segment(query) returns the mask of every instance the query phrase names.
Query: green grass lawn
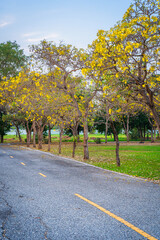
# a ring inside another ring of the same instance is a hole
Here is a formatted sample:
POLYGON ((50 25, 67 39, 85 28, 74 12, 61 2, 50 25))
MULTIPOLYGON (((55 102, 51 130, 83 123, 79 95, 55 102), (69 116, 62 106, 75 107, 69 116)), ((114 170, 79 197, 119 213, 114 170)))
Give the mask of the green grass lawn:
MULTIPOLYGON (((124 146, 120 146, 120 154, 121 166, 117 168, 116 164, 115 145, 89 144, 89 151, 90 159, 85 162, 102 168, 127 174, 134 176, 146 178, 156 180, 160 180, 160 145, 139 145, 129 146, 131 145, 124 146)), ((61 156, 72 157, 72 143, 63 143, 62 148, 62 152, 61 156)), ((82 144, 77 146, 75 159, 79 161, 83 161, 83 148, 82 144)), ((58 155, 58 145, 53 145, 51 148, 51 152, 58 155)), ((44 146, 44 150, 48 151, 47 150, 47 146, 44 146)))
MULTIPOLYGON (((104 138, 104 135, 89 134, 90 141, 89 146, 89 151, 90 159, 86 162, 93 165, 103 168, 127 174, 134 176, 146 178, 156 180, 160 180, 160 142, 158 145, 154 144, 147 143, 141 144, 137 142, 128 144, 120 143, 120 154, 121 166, 119 167, 116 166, 115 143, 110 142, 107 144, 101 143, 103 144, 95 144, 92 138, 97 137, 104 138)), ((72 143, 69 141, 72 141, 72 138, 64 138, 64 142, 62 144, 62 152, 61 156, 72 157, 72 143)), ((75 159, 79 161, 83 161, 83 143, 79 143, 76 149, 75 159)), ((59 135, 53 135, 52 143, 51 148, 51 152, 58 155, 58 143, 59 135)), ((18 142, 18 138, 12 135, 8 136, 6 134, 4 142, 18 142)), ((47 144, 43 144, 43 150, 47 152, 47 144)), ((120 139, 126 140, 123 134, 120 139)), ((22 138, 24 139, 27 137, 23 134, 22 138)), ((81 136, 82 141, 83 136, 81 136)), ((110 139, 111 141, 114 139, 110 139)))
POLYGON ((93 149, 90 154, 91 158, 91 160, 87 162, 90 163, 96 166, 115 171, 128 174, 134 176, 142 177, 156 180, 160 179, 160 146, 121 146, 120 149, 120 153, 121 167, 117 167, 116 164, 115 150, 115 146, 111 146, 107 147, 107 146, 97 148, 98 153, 93 149), (95 160, 95 159, 95 158, 99 160, 95 160))

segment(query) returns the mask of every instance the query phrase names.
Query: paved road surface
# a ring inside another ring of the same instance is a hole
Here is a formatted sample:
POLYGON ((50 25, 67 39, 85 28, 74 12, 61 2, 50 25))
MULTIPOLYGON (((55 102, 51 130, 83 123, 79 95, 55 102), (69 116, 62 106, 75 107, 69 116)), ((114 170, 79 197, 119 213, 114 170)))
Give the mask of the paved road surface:
POLYGON ((0 152, 0 239, 21 240, 39 240, 43 239, 54 240, 93 240, 91 239, 100 240, 134 240, 149 239, 151 240, 160 239, 160 210, 159 206, 160 202, 160 186, 156 184, 135 178, 121 175, 100 169, 74 161, 56 156, 37 151, 23 149, 18 147, 0 145, 0 152))

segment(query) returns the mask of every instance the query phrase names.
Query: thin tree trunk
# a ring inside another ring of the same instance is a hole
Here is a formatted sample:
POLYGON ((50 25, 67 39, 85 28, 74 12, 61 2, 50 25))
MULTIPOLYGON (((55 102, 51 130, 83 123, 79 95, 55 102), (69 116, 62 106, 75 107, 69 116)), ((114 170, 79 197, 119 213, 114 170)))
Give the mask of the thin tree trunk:
POLYGON ((43 129, 42 131, 40 125, 38 128, 38 149, 42 149, 42 143, 43 133, 43 129))
POLYGON ((75 155, 75 151, 77 144, 78 133, 77 132, 78 125, 77 122, 73 128, 72 127, 73 139, 73 147, 72 156, 74 159, 75 155))
POLYGON ((19 139, 20 142, 22 142, 22 138, 21 137, 18 125, 14 125, 16 126, 16 128, 19 139))
POLYGON ((33 147, 37 148, 36 147, 36 133, 35 120, 33 122, 33 147))
POLYGON ((30 129, 30 134, 29 135, 30 139, 29 140, 31 144, 31 137, 32 131, 30 129))
POLYGON ((48 151, 50 151, 51 143, 51 128, 49 123, 49 125, 48 138, 48 151))
POLYGON ((146 84, 146 86, 147 90, 146 88, 148 95, 149 93, 149 97, 145 92, 145 91, 142 90, 140 93, 144 99, 145 99, 146 103, 150 109, 153 115, 153 117, 157 126, 159 133, 160 135, 160 118, 158 113, 155 107, 153 97, 153 93, 149 88, 146 84))
POLYGON ((106 126, 105 131, 105 143, 107 143, 107 140, 108 128, 109 114, 109 107, 107 103, 106 106, 106 117, 105 115, 106 119, 105 128, 106 126))
POLYGON ((88 129, 87 118, 84 118, 84 125, 83 123, 84 127, 84 160, 85 160, 89 159, 89 155, 88 144, 88 129))
POLYGON ((129 114, 127 114, 127 125, 126 127, 124 119, 122 119, 124 128, 125 134, 127 138, 127 142, 129 142, 129 114))
POLYGON ((122 118, 123 126, 124 128, 125 134, 127 137, 127 128, 123 117, 122 118))
POLYGON ((27 125, 26 129, 27 133, 27 147, 31 146, 30 145, 30 131, 28 122, 27 120, 27 125))
POLYGON ((119 152, 119 141, 117 132, 115 127, 113 121, 111 121, 111 125, 114 135, 116 142, 116 163, 118 167, 120 167, 120 163, 119 152))
POLYGON ((127 142, 129 142, 129 117, 130 117, 128 113, 127 116, 127 127, 126 132, 127 138, 127 142))
POLYGON ((151 143, 155 142, 154 141, 153 136, 153 127, 152 125, 151 132, 151 143))
POLYGON ((146 139, 146 135, 145 124, 144 125, 144 142, 146 139))
POLYGON ((50 144, 52 142, 51 135, 51 130, 52 128, 50 126, 50 144))
POLYGON ((2 133, 1 135, 1 143, 3 143, 4 139, 4 135, 2 133))
POLYGON ((80 136, 79 133, 80 135, 79 127, 77 129, 77 142, 80 142, 80 136))
POLYGON ((154 104, 151 108, 150 106, 151 112, 152 110, 153 117, 156 123, 158 129, 159 135, 160 133, 160 119, 158 114, 156 110, 154 104))
POLYGON ((59 154, 61 154, 62 142, 63 128, 60 128, 59 142, 59 154))
POLYGON ((156 127, 154 127, 154 143, 156 140, 156 127))
POLYGON ((140 141, 143 142, 143 141, 142 128, 140 126, 140 141))
POLYGON ((76 140, 75 138, 73 142, 73 147, 72 156, 74 159, 75 155, 76 144, 76 140))
POLYGON ((42 149, 42 145, 43 133, 44 128, 46 124, 44 123, 43 125, 41 119, 40 121, 37 121, 38 135, 38 149, 42 149))

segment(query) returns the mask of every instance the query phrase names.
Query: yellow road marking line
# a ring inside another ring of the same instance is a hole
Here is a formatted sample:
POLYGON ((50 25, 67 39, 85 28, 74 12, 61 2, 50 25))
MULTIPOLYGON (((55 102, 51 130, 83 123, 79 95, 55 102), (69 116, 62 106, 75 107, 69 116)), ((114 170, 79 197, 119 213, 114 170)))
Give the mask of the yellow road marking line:
POLYGON ((12 156, 10 156, 10 158, 15 158, 12 156))
POLYGON ((94 206, 100 210, 104 212, 115 219, 127 226, 133 230, 137 232, 143 236, 150 240, 159 240, 157 239, 154 237, 153 237, 142 230, 136 227, 130 223, 124 220, 123 218, 119 217, 116 215, 107 210, 93 202, 78 194, 74 194, 78 197, 85 201, 94 206))
POLYGON ((45 177, 47 176, 41 173, 39 173, 41 176, 45 177))
POLYGON ((26 164, 22 162, 20 163, 25 166, 26 164))

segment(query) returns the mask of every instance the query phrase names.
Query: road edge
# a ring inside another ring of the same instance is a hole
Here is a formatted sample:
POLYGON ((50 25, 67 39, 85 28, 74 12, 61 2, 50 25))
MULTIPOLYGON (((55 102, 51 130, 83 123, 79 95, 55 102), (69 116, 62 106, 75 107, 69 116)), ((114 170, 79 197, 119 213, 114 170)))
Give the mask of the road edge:
POLYGON ((80 163, 80 164, 96 168, 97 169, 104 170, 102 171, 109 172, 115 174, 119 174, 119 175, 128 177, 143 181, 144 182, 148 182, 160 185, 160 181, 158 180, 151 180, 146 178, 133 176, 134 175, 129 175, 127 174, 114 171, 106 169, 96 166, 95 166, 91 164, 80 161, 79 161, 75 159, 70 158, 56 155, 52 153, 43 151, 44 150, 33 149, 28 147, 20 146, 20 147, 25 149, 27 150, 36 151, 41 153, 45 153, 47 155, 56 157, 64 159, 78 163, 80 163))

